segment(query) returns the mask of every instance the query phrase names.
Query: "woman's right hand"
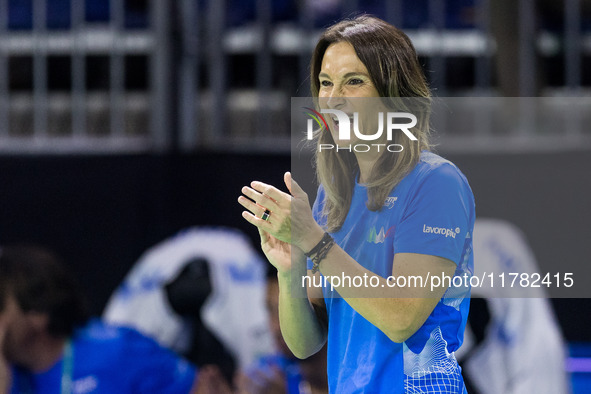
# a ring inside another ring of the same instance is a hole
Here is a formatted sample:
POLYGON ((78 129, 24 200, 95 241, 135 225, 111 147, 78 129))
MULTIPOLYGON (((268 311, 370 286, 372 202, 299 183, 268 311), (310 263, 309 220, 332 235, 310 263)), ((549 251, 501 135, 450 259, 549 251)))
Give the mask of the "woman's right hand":
POLYGON ((291 254, 292 246, 288 243, 280 240, 270 234, 264 230, 258 228, 261 241, 261 248, 270 263, 277 269, 279 273, 283 273, 288 272, 291 268, 291 254))
POLYGON ((280 275, 289 273, 292 267, 292 261, 299 261, 306 259, 302 251, 288 243, 278 239, 264 230, 258 229, 261 241, 261 248, 268 260, 277 270, 280 275))

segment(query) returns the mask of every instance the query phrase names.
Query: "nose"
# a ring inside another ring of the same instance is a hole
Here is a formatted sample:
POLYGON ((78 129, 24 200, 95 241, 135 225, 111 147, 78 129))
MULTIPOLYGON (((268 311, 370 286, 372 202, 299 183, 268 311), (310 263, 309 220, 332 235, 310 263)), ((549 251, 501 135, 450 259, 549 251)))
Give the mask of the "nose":
POLYGON ((328 98, 327 96, 326 106, 330 109, 340 109, 344 107, 346 102, 345 98, 343 96, 337 89, 333 89, 330 96, 328 98))

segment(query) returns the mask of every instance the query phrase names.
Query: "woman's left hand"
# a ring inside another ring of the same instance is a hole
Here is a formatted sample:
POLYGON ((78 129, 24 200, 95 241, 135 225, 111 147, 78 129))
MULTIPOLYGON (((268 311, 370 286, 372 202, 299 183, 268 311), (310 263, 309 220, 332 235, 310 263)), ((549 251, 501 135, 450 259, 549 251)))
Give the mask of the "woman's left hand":
POLYGON ((283 178, 290 194, 285 193, 270 185, 257 181, 252 182, 250 187, 243 187, 242 191, 246 197, 240 196, 238 200, 248 211, 243 212, 242 216, 253 225, 270 234, 279 240, 293 245, 302 249, 308 244, 307 239, 319 232, 320 236, 316 242, 322 237, 322 230, 314 220, 307 195, 299 185, 292 178, 288 171, 283 178), (266 220, 262 219, 266 209, 270 212, 266 220))

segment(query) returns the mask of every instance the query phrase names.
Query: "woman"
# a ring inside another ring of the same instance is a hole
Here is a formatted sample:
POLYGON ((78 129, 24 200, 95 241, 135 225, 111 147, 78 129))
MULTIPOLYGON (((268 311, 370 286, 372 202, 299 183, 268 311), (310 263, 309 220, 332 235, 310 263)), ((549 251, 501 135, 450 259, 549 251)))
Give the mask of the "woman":
MULTIPOLYGON (((285 341, 296 356, 303 358, 315 353, 328 340, 328 373, 330 393, 466 392, 453 352, 461 346, 469 303, 469 287, 454 280, 472 273, 471 234, 474 222, 474 200, 468 182, 455 165, 430 152, 427 115, 423 113, 413 129, 414 141, 402 133, 394 133, 394 141, 404 148, 396 153, 381 148, 364 152, 330 149, 316 152, 316 169, 320 185, 313 211, 306 195, 288 172, 284 177, 290 195, 262 182, 252 182, 251 187, 244 187, 239 202, 247 209, 242 216, 259 229, 263 252, 278 271, 280 294, 280 324, 285 341), (308 299, 293 297, 292 293, 302 282, 307 285, 308 299), (317 287, 324 277, 329 279, 325 287, 317 287), (306 274, 315 280, 299 281, 306 274), (344 282, 347 277, 353 278, 353 285, 344 282)), ((316 46, 311 63, 311 90, 320 110, 340 110, 349 115, 362 108, 391 108, 393 103, 416 102, 423 106, 430 94, 411 42, 401 31, 377 18, 362 16, 340 22, 326 30, 316 46)), ((318 144, 330 143, 342 146, 358 142, 358 134, 349 141, 341 140, 339 130, 344 127, 328 116, 328 130, 319 131, 318 144)), ((374 134, 376 121, 360 112, 356 118, 364 135, 374 134)))

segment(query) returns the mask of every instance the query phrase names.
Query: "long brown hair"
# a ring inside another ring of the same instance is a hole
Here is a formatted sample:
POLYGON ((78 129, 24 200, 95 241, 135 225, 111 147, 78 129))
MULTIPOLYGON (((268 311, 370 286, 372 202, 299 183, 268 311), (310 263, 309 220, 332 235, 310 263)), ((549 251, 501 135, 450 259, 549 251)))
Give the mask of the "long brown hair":
MULTIPOLYGON (((430 92, 415 50, 410 40, 402 31, 380 19, 370 16, 365 15, 350 19, 344 20, 328 28, 321 36, 314 50, 311 61, 311 92, 317 103, 320 87, 319 75, 324 55, 329 46, 338 42, 347 42, 352 45, 359 59, 366 67, 370 77, 380 96, 389 98, 391 108, 411 107, 420 111, 419 121, 412 131, 418 140, 413 142, 409 138, 397 136, 393 142, 403 146, 403 153, 394 153, 384 152, 374 165, 370 178, 366 184, 368 191, 368 208, 374 212, 381 209, 387 196, 393 189, 414 167, 418 163, 421 150, 429 149, 428 111, 430 92)), ((323 150, 321 154, 317 148, 315 156, 315 164, 318 179, 325 189, 326 195, 323 211, 326 221, 326 229, 331 232, 339 231, 349 211, 356 176, 359 170, 354 153, 345 151, 323 150)), ((317 134, 317 144, 334 144, 331 134, 327 131, 317 134)))

